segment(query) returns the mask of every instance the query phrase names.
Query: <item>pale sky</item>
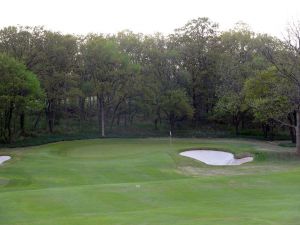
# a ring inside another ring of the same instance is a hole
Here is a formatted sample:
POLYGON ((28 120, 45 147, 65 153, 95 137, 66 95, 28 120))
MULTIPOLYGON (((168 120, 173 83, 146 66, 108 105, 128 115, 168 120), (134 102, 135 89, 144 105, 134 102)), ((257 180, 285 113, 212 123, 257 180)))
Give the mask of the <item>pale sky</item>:
POLYGON ((114 33, 126 29, 147 34, 158 32, 166 34, 172 33, 174 29, 182 26, 189 20, 200 17, 208 17, 213 21, 219 23, 221 30, 225 30, 233 27, 236 22, 242 21, 250 25, 253 31, 280 36, 284 32, 288 22, 300 20, 300 0, 26 0, 0 0, 0 28, 11 25, 43 25, 48 29, 65 33, 86 34, 90 32, 97 33, 114 33))

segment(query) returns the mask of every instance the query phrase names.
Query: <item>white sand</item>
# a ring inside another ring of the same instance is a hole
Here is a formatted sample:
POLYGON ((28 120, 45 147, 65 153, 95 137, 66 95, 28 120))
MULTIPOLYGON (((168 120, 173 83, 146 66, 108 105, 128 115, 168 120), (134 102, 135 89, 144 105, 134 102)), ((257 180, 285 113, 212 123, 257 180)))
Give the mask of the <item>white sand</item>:
POLYGON ((240 165, 244 163, 253 161, 253 157, 247 157, 239 159, 235 159, 233 154, 231 153, 219 151, 205 150, 191 150, 189 151, 181 152, 180 155, 192 158, 200 161, 206 163, 204 164, 213 165, 240 165))
POLYGON ((9 156, 0 156, 0 165, 6 161, 11 159, 11 157, 9 156))

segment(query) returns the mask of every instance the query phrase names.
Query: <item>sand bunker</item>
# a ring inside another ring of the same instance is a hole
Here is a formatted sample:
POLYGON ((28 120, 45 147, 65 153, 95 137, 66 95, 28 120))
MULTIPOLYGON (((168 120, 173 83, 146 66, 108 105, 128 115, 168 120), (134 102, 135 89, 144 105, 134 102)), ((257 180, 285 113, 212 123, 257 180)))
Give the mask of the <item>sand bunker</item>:
POLYGON ((247 157, 239 159, 235 159, 233 154, 231 153, 219 151, 205 150, 191 150, 189 151, 181 152, 180 155, 192 158, 200 161, 206 164, 211 165, 219 165, 217 166, 226 165, 240 165, 244 163, 253 161, 253 157, 247 157))
POLYGON ((9 156, 0 156, 0 165, 6 161, 11 159, 11 157, 9 156))

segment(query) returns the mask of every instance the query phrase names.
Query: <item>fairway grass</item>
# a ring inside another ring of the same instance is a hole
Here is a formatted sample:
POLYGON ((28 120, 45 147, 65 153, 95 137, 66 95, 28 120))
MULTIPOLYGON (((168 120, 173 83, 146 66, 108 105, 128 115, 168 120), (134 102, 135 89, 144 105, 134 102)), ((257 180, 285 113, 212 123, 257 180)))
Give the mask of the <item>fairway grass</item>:
POLYGON ((0 149, 0 155, 9 155, 13 158, 0 166, 0 225, 169 225, 235 225, 295 225, 300 224, 300 160, 291 157, 293 149, 262 141, 226 139, 174 139, 171 144, 168 139, 96 139, 54 143, 41 146, 13 149, 0 149), (232 167, 228 166, 209 166, 195 160, 180 156, 179 152, 191 149, 214 149, 226 151, 239 155, 251 153, 255 156, 254 162, 232 167))

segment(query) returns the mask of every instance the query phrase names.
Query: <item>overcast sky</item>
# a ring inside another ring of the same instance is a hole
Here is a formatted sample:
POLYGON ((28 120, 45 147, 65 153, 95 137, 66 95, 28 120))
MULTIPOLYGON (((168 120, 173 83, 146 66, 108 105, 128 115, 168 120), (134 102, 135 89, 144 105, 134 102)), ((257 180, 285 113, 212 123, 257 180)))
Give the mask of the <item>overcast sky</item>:
POLYGON ((252 30, 279 36, 284 32, 288 22, 293 20, 296 21, 300 19, 300 0, 191 0, 0 0, 0 28, 10 25, 43 25, 49 29, 66 33, 85 34, 90 32, 99 33, 114 33, 125 29, 129 29, 135 32, 149 33, 160 32, 166 34, 170 33, 176 28, 183 26, 188 20, 199 17, 208 17, 215 22, 219 23, 221 30, 225 30, 233 27, 236 22, 241 21, 249 24, 252 30))

